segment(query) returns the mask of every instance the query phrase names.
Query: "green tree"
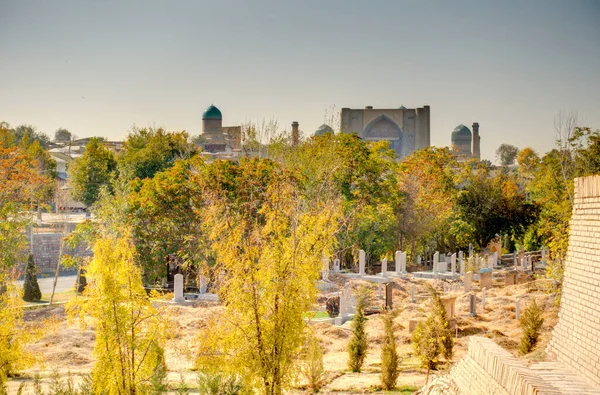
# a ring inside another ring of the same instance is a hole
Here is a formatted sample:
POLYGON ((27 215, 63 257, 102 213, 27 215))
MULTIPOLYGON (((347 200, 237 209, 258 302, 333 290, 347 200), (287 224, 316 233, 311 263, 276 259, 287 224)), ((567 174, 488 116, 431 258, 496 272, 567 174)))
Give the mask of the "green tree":
POLYGON ((523 334, 520 342, 519 349, 520 354, 523 355, 528 354, 536 346, 539 336, 541 327, 544 321, 542 317, 542 311, 539 307, 534 299, 532 303, 527 307, 520 318, 520 325, 523 331, 523 334))
POLYGON ((399 373, 398 367, 399 365, 399 357, 396 348, 396 340, 394 330, 394 318, 396 315, 391 310, 382 315, 384 326, 384 343, 381 350, 381 383, 384 390, 391 390, 396 387, 396 383, 399 373))
POLYGON ((508 144, 501 144, 499 148, 496 151, 496 157, 502 166, 508 166, 514 164, 515 160, 519 152, 518 148, 512 145, 508 144))
POLYGON ((67 143, 71 141, 71 137, 72 137, 71 133, 66 129, 62 128, 58 128, 55 132, 54 137, 54 141, 58 143, 67 143))
POLYGON ((202 220, 212 244, 212 249, 216 256, 215 271, 226 273, 218 292, 224 306, 227 319, 218 316, 202 331, 197 366, 200 371, 228 374, 240 374, 247 386, 265 394, 280 394, 290 383, 298 368, 298 357, 303 341, 304 324, 303 315, 314 303, 317 292, 315 282, 319 277, 322 253, 331 253, 339 218, 339 203, 324 190, 320 198, 309 202, 303 192, 303 185, 293 173, 281 168, 269 160, 243 159, 238 163, 216 161, 206 168, 199 180, 203 189, 204 201, 202 220))
POLYGON ((326 373, 323 362, 323 352, 318 339, 312 332, 307 337, 302 353, 302 363, 300 368, 300 372, 302 376, 306 381, 310 390, 313 394, 318 392, 325 384, 326 373))
POLYGON ((50 141, 50 139, 47 135, 42 132, 38 132, 34 126, 30 125, 19 125, 13 129, 15 140, 15 144, 19 144, 24 136, 28 136, 29 140, 32 142, 36 141, 45 149, 47 148, 50 141))
POLYGON ((29 256, 26 268, 24 281, 23 300, 30 302, 35 302, 40 300, 42 295, 37 280, 36 270, 36 266, 34 260, 33 254, 29 254, 29 256))
POLYGON ((81 201, 89 207, 95 203, 98 199, 101 188, 109 185, 116 167, 116 163, 112 151, 105 147, 98 138, 91 138, 87 145, 84 154, 72 162, 68 170, 70 180, 72 187, 72 196, 77 200, 81 201))
POLYGON ((366 298, 364 295, 358 295, 357 300, 356 313, 353 318, 352 323, 352 336, 348 345, 348 351, 349 355, 348 366, 352 372, 360 372, 364 363, 367 354, 368 344, 368 339, 365 326, 367 319, 364 314, 366 298))
POLYGON ((506 174, 498 173, 494 178, 490 177, 487 170, 478 169, 463 190, 459 192, 456 203, 459 217, 473 228, 473 238, 479 246, 483 248, 497 235, 510 233, 518 237, 523 234, 529 225, 535 222, 538 212, 538 207, 528 201, 526 196, 518 187, 513 179, 506 174))
POLYGON ((177 159, 190 159, 195 153, 194 145, 188 142, 188 135, 185 131, 179 132, 168 132, 161 128, 156 129, 150 128, 144 128, 140 129, 134 128, 128 135, 123 148, 117 159, 120 176, 128 180, 138 178, 142 180, 146 178, 152 178, 156 173, 164 170, 172 166, 177 159))
POLYGON ((430 288, 432 293, 431 304, 431 310, 425 322, 419 322, 412 335, 412 342, 415 354, 420 360, 422 367, 427 368, 427 382, 431 369, 436 369, 439 362, 439 356, 442 354, 448 363, 452 360, 454 342, 452 330, 449 323, 444 306, 439 295, 435 289, 430 288))
POLYGON ((88 315, 94 320, 96 339, 94 348, 95 362, 92 372, 93 389, 94 393, 104 393, 109 395, 147 393, 153 378, 164 368, 164 355, 163 351, 167 336, 167 324, 161 315, 152 305, 142 285, 140 268, 134 263, 135 248, 126 237, 115 238, 101 237, 96 242, 94 248, 94 256, 86 271, 90 279, 82 298, 78 298, 67 306, 70 317, 78 315, 84 327, 88 315))

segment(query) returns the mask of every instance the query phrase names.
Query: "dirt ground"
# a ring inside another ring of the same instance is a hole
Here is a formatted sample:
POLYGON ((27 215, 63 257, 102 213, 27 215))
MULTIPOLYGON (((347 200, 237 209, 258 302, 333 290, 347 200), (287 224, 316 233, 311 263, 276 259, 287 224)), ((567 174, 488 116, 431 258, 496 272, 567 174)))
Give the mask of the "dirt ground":
MULTIPOLYGON (((442 297, 456 296, 455 315, 456 331, 454 361, 460 360, 467 350, 468 336, 480 335, 489 337, 516 356, 521 333, 518 322, 515 318, 515 299, 521 298, 521 312, 534 297, 544 312, 544 322, 540 342, 534 351, 524 358, 537 361, 546 359, 544 350, 558 317, 553 295, 545 290, 536 288, 540 282, 504 287, 502 282, 494 279, 494 286, 487 291, 485 310, 481 305, 481 293, 476 281, 472 290, 477 296, 477 317, 469 317, 469 295, 462 292, 446 293, 442 297)), ((35 375, 39 375, 46 384, 50 382, 52 375, 59 375, 64 378, 71 375, 76 383, 80 376, 89 372, 93 365, 93 347, 95 339, 93 328, 81 329, 77 322, 68 323, 63 306, 26 311, 25 320, 32 322, 40 322, 42 318, 53 318, 56 323, 50 326, 49 334, 28 347, 39 360, 34 366, 23 372, 21 376, 12 380, 9 386, 9 394, 16 393, 20 383, 27 383, 23 394, 33 393, 32 381, 35 375)), ((351 333, 351 321, 339 327, 326 323, 312 323, 324 349, 324 365, 328 373, 327 384, 320 393, 352 394, 383 393, 379 386, 381 344, 383 339, 383 324, 379 313, 368 316, 366 331, 369 337, 369 349, 363 371, 359 373, 351 373, 347 368, 347 346, 351 333)), ((397 325, 396 334, 399 355, 401 359, 397 393, 411 393, 425 384, 425 371, 419 367, 410 342, 409 320, 424 320, 428 310, 428 294, 426 283, 442 290, 442 281, 411 278, 407 280, 395 279, 393 293, 394 307, 400 311, 395 321, 397 325), (415 285, 417 302, 411 304, 409 296, 411 283, 415 285)), ((182 378, 192 387, 196 384, 196 374, 193 370, 195 347, 198 341, 198 329, 207 318, 221 312, 223 308, 216 302, 200 302, 183 305, 167 305, 166 310, 175 332, 166 349, 166 360, 169 371, 168 381, 174 389, 182 378)), ((373 296, 377 294, 377 285, 351 279, 354 288, 365 286, 371 288, 373 296)), ((331 281, 341 287, 348 279, 337 274, 331 281)), ((300 382, 292 394, 305 393, 300 382)), ((383 305, 383 301, 375 296, 373 306, 383 305)), ((444 374, 449 366, 442 366, 441 370, 433 374, 444 374)), ((327 294, 318 299, 324 304, 327 294)), ((322 309, 323 305, 314 308, 322 309)))

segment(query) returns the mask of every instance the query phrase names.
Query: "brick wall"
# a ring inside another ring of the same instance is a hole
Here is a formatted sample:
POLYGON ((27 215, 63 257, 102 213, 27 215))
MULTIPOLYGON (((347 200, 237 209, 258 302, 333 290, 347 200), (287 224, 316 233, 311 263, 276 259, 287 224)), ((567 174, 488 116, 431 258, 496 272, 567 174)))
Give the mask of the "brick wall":
POLYGON ((564 275, 563 290, 558 322, 554 329, 552 339, 548 347, 547 352, 595 385, 600 387, 600 175, 575 179, 575 199, 570 225, 569 242, 564 275))

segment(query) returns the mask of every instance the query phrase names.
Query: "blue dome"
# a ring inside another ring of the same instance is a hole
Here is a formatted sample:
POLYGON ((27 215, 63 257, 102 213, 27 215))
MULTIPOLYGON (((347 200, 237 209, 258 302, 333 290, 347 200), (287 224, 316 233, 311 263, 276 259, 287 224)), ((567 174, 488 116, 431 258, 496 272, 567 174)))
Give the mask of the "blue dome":
POLYGON ((324 124, 320 126, 319 127, 315 132, 315 136, 321 136, 327 134, 334 134, 334 133, 333 129, 329 126, 325 124, 324 124))
POLYGON ((214 105, 210 105, 204 112, 202 116, 202 119, 222 119, 222 114, 220 110, 216 107, 214 105))
POLYGON ((452 143, 470 143, 472 140, 472 136, 471 132, 469 128, 462 124, 456 127, 452 133, 451 138, 452 143))

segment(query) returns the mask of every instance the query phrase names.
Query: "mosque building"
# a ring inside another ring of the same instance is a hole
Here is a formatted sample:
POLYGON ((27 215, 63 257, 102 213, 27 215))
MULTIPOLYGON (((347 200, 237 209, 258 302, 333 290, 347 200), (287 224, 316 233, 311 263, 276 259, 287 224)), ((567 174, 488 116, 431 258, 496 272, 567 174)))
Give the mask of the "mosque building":
POLYGON ((202 116, 202 133, 201 135, 202 141, 201 145, 204 152, 211 153, 228 153, 232 154, 241 150, 241 126, 222 126, 222 120, 223 120, 221 111, 215 106, 211 104, 204 112, 202 116))
POLYGON ((479 124, 476 122, 472 124, 473 133, 472 134, 468 127, 462 124, 458 125, 451 134, 451 146, 455 153, 460 157, 480 159, 480 147, 479 124))

